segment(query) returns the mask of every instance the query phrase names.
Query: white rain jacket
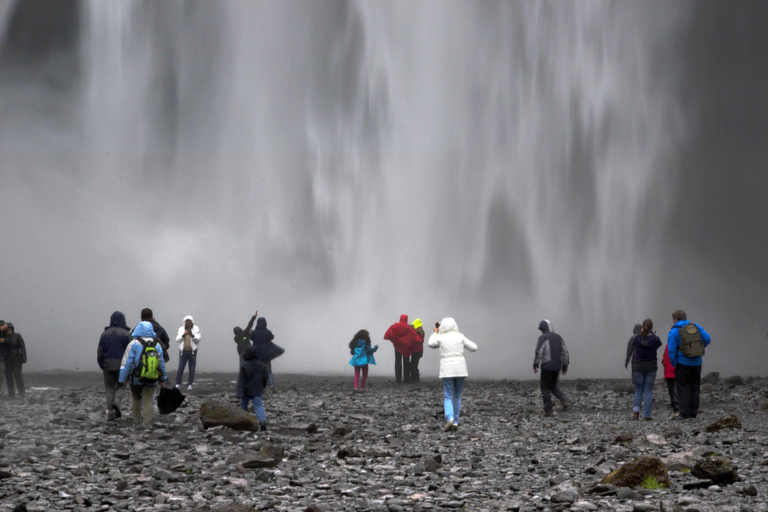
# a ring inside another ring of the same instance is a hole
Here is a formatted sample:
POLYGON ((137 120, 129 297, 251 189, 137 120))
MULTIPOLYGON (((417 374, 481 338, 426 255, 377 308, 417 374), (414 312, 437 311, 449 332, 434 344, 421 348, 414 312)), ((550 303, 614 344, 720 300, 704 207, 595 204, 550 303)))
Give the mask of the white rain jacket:
POLYGON ((184 320, 181 327, 178 330, 176 340, 179 344, 179 352, 183 351, 184 343, 183 336, 186 330, 184 324, 187 319, 193 322, 193 326, 191 331, 192 333, 191 344, 193 352, 197 352, 201 336, 200 331, 198 327, 194 322, 193 317, 188 315, 184 317, 184 320))
POLYGON ((464 352, 465 348, 473 352, 477 350, 477 345, 459 332, 456 322, 453 318, 448 317, 443 319, 440 325, 438 333, 434 333, 429 337, 428 346, 431 348, 440 348, 440 358, 441 356, 439 378, 468 377, 468 372, 464 352))

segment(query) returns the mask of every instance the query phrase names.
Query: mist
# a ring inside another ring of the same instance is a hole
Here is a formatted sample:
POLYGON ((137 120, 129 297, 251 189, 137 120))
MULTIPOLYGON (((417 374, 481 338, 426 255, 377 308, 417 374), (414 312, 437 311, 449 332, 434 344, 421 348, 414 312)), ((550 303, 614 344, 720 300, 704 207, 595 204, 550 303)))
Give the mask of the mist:
MULTIPOLYGON (((96 370, 97 341, 113 310, 121 310, 133 326, 147 306, 172 337, 188 313, 202 329, 197 371, 234 371, 238 362, 231 328, 244 325, 257 308, 287 353, 273 365, 276 372, 349 373, 348 339, 364 327, 381 346, 372 375, 391 375, 393 354, 382 333, 404 313, 429 325, 449 315, 480 350, 468 357, 470 378, 530 378, 538 321, 547 317, 569 345, 572 378, 626 377, 623 361, 632 326, 650 316, 663 340, 679 307, 712 335, 703 370, 745 375, 767 375, 760 355, 766 342, 766 263, 768 91, 768 5, 761 2, 470 2, 204 1, 0 0, 0 233, 0 316, 25 337, 29 370, 96 370)), ((437 376, 438 355, 425 348, 421 375, 437 376)))

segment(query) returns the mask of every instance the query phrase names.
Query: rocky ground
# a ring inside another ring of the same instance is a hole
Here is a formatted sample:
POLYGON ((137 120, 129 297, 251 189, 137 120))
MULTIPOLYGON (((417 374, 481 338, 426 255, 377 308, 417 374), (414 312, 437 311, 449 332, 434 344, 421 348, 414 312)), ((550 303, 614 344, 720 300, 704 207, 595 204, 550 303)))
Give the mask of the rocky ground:
MULTIPOLYGON (((564 381, 562 386, 574 405, 550 418, 541 417, 538 382, 467 380, 460 429, 456 432, 443 431, 441 385, 435 378, 414 387, 374 378, 365 393, 352 394, 352 378, 288 377, 277 375, 279 390, 264 396, 269 423, 268 432, 239 431, 223 427, 203 429, 199 408, 204 401, 235 402, 233 375, 200 375, 194 392, 176 413, 157 417, 150 430, 136 430, 130 417, 107 423, 98 374, 82 375, 28 375, 27 402, 0 400, 0 510, 222 510, 330 511, 373 510, 605 510, 768 511, 768 383, 765 379, 715 380, 702 385, 702 411, 698 419, 682 422, 671 419, 664 383, 657 380, 654 422, 631 421, 631 396, 628 380, 564 381), (671 487, 662 489, 630 488, 596 484, 613 470, 644 454, 659 456, 665 462, 671 487), (727 457, 741 480, 731 484, 703 479, 690 468, 711 454, 727 457), (742 426, 707 433, 706 427, 725 415, 736 414, 742 426), (278 454, 272 464, 262 456, 278 454)), ((121 404, 123 411, 130 411, 128 395, 121 404)))

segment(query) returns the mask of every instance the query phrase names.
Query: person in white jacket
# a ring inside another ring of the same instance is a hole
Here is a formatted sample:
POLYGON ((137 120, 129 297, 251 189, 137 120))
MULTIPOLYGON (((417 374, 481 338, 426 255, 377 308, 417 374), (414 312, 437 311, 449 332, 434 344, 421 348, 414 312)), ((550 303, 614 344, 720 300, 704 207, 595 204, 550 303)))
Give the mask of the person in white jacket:
POLYGON ((468 375, 467 365, 464 355, 465 349, 473 352, 477 350, 477 345, 459 332, 456 322, 452 317, 446 317, 436 327, 428 342, 429 348, 439 348, 441 357, 439 377, 443 380, 445 423, 445 430, 456 430, 459 425, 461 402, 464 380, 468 375))
POLYGON ((184 316, 184 324, 179 328, 176 340, 179 345, 180 352, 178 369, 175 382, 175 387, 179 388, 181 384, 185 367, 189 362, 188 386, 188 390, 192 392, 196 366, 196 357, 201 337, 199 327, 194 324, 193 316, 184 316))

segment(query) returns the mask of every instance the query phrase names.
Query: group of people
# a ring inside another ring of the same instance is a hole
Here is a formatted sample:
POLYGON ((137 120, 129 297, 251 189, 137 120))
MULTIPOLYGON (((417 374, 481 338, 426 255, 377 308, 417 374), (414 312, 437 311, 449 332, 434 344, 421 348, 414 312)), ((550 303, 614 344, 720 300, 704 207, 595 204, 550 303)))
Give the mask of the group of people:
MULTIPOLYGON (((699 411, 701 371, 705 349, 711 342, 711 337, 699 324, 688 321, 684 310, 676 310, 672 315, 673 325, 669 332, 662 360, 664 375, 670 399, 670 404, 676 417, 683 419, 695 419, 699 411)), ((635 388, 633 410, 635 419, 639 419, 642 405, 643 420, 652 420, 653 386, 658 368, 658 349, 662 346, 662 342, 653 330, 654 325, 652 319, 647 319, 635 326, 633 336, 628 341, 625 368, 632 362, 633 383, 635 388)))
POLYGON ((23 337, 15 331, 14 324, 0 320, 0 393, 2 390, 3 373, 7 387, 7 395, 9 399, 15 399, 17 392, 19 397, 23 399, 25 394, 25 388, 22 373, 22 365, 27 363, 27 358, 26 349, 23 337))

